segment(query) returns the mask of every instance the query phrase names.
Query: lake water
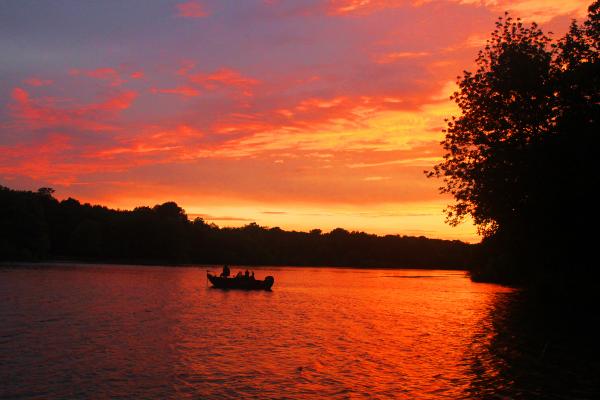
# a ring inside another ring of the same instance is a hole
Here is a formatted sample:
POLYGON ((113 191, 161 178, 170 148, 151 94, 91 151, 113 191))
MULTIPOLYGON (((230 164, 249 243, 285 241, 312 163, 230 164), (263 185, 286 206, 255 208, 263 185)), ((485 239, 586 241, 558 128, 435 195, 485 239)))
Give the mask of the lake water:
POLYGON ((472 283, 462 271, 380 270, 287 267, 255 269, 257 278, 272 274, 276 279, 272 292, 223 291, 207 287, 205 267, 150 267, 87 265, 56 266, 0 267, 0 398, 308 398, 405 398, 409 399, 508 398, 598 398, 598 360, 589 353, 595 341, 583 330, 559 329, 542 316, 546 313, 523 306, 520 293, 498 285, 472 283))

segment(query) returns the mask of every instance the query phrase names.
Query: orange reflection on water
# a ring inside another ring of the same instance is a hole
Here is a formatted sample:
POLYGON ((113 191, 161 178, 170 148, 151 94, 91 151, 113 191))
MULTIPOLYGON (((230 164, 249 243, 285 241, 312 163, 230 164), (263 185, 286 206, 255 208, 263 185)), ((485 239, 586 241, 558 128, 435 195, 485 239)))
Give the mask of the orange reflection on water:
POLYGON ((96 396, 119 397, 134 393, 142 397, 215 398, 471 398, 499 385, 511 386, 501 378, 503 365, 490 350, 494 332, 492 312, 498 299, 512 291, 495 285, 473 284, 461 271, 375 270, 313 268, 256 269, 257 278, 275 275, 273 292, 221 291, 207 287, 204 268, 178 268, 90 266, 77 268, 17 269, 4 272, 0 284, 3 295, 0 313, 4 322, 0 334, 9 341, 5 352, 13 363, 0 365, 9 398, 39 391, 50 397, 96 396))
MULTIPOLYGON (((225 376, 227 389, 243 396, 312 398, 316 395, 330 397, 364 397, 457 398, 468 394, 476 373, 473 365, 483 353, 472 354, 474 347, 486 352, 490 337, 481 334, 491 326, 490 310, 497 295, 511 291, 495 285, 474 284, 460 271, 396 271, 343 269, 283 268, 277 270, 259 271, 257 275, 274 274, 276 281, 273 293, 224 292, 212 289, 200 290, 201 299, 189 314, 192 326, 184 326, 180 338, 184 343, 182 356, 190 361, 189 368, 198 376, 225 376), (208 307, 214 313, 203 328, 193 322, 193 315, 205 315, 208 307), (193 355, 188 352, 207 342, 215 344, 193 355)), ((219 396, 226 392, 222 382, 216 381, 209 392, 219 396)), ((493 373, 494 364, 490 363, 485 373, 493 373)))

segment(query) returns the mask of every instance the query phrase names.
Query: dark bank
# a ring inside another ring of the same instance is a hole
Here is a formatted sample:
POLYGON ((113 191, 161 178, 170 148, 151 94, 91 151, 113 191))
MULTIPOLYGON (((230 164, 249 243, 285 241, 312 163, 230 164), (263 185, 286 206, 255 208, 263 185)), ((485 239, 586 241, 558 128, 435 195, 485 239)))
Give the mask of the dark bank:
POLYGON ((43 187, 37 191, 18 191, 0 186, 0 217, 3 225, 0 234, 0 260, 9 261, 79 260, 90 262, 169 264, 195 263, 200 264, 273 265, 379 267, 442 269, 466 269, 473 247, 463 242, 394 235, 380 236, 359 232, 350 232, 339 228, 325 234, 317 229, 307 232, 286 231, 279 228, 268 228, 252 223, 240 228, 221 228, 214 224, 208 224, 199 217, 190 222, 184 210, 173 201, 151 207, 138 207, 131 211, 115 210, 97 205, 83 204, 72 198, 60 201, 53 197, 53 189, 43 187))

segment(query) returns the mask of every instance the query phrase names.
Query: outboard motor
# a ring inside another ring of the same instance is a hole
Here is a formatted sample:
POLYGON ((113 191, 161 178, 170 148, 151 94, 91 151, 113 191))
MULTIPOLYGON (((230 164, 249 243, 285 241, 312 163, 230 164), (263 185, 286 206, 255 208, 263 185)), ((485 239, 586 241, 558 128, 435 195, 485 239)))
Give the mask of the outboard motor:
POLYGON ((270 290, 274 283, 274 277, 272 276, 267 276, 264 280, 265 288, 266 290, 270 290))

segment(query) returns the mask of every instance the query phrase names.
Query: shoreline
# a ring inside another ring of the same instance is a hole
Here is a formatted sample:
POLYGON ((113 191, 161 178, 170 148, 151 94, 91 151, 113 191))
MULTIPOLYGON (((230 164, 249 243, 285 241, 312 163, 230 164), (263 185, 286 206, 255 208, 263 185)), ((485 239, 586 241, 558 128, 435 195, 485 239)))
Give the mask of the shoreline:
MULTIPOLYGON (((209 267, 222 269, 222 264, 182 263, 184 264, 145 262, 121 262, 74 260, 45 260, 43 261, 0 261, 0 269, 7 268, 32 268, 48 266, 48 267, 96 265, 135 267, 156 267, 171 268, 175 267, 188 268, 196 268, 203 269, 209 267)), ((430 268, 398 266, 391 266, 387 267, 381 266, 372 266, 308 265, 280 264, 274 265, 262 264, 258 265, 246 264, 228 264, 232 269, 257 268, 263 269, 270 268, 285 268, 289 267, 298 268, 316 268, 339 269, 381 270, 415 270, 432 271, 436 270, 443 271, 459 271, 469 273, 469 269, 461 269, 453 267, 442 267, 438 266, 430 268)), ((484 282, 488 284, 494 282, 484 282)))

